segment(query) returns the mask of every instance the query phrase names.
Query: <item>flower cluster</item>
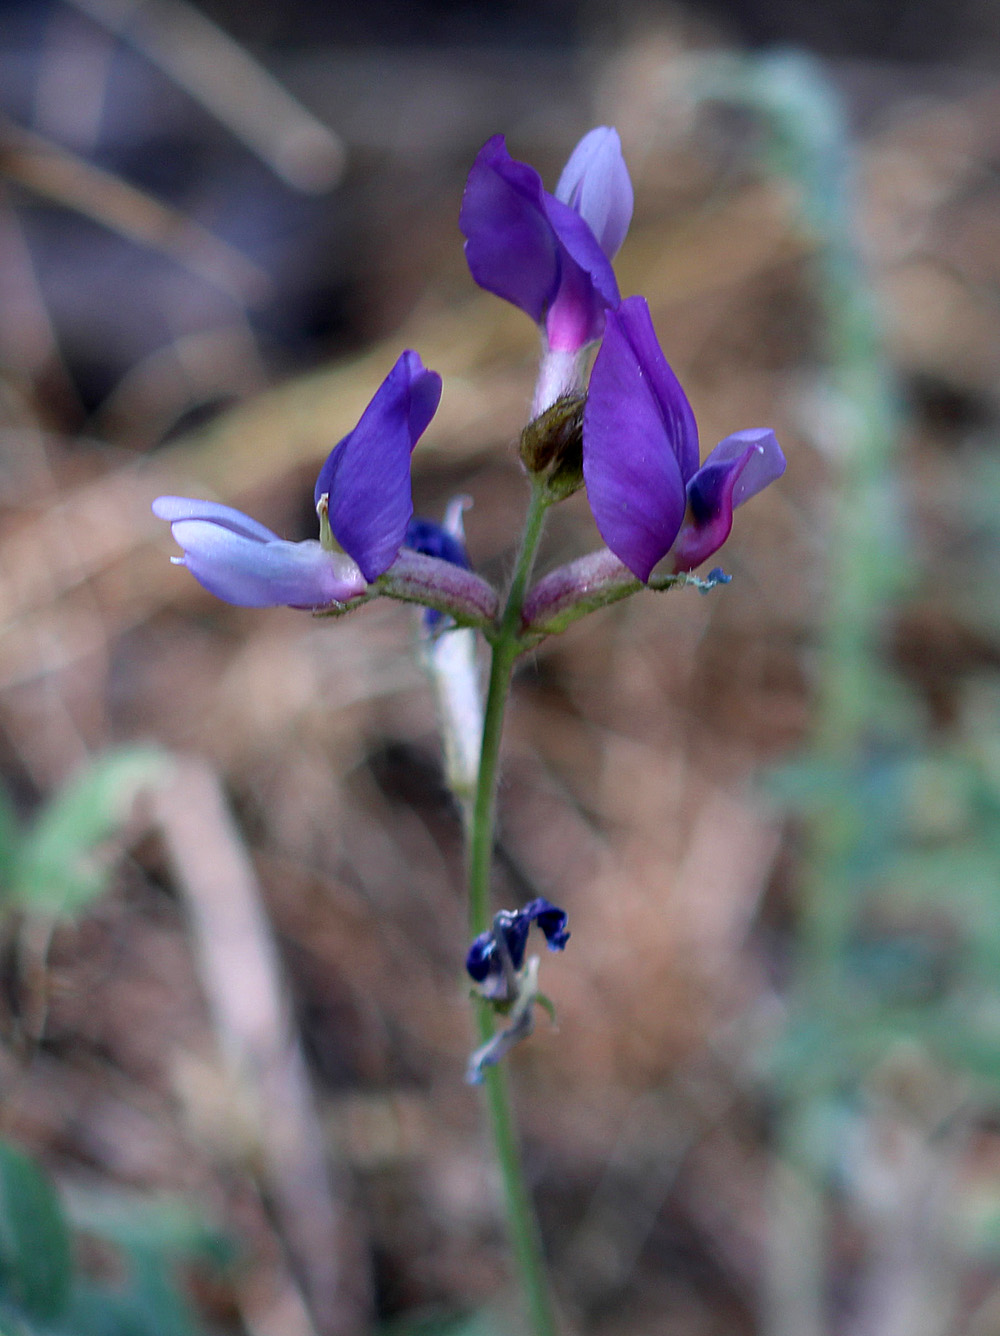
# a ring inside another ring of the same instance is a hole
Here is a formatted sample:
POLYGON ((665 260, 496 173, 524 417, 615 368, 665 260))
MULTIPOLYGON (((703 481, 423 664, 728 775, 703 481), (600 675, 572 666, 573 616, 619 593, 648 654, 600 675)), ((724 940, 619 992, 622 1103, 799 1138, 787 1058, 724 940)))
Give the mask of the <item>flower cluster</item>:
MULTIPOLYGON (((579 141, 551 194, 534 168, 511 157, 501 134, 486 142, 470 170, 459 217, 469 269, 477 285, 522 309, 540 327, 542 350, 531 421, 522 433, 520 452, 534 489, 534 504, 546 508, 584 485, 595 523, 607 547, 548 573, 529 590, 513 581, 507 600, 471 569, 462 539, 461 503, 443 526, 413 516, 410 455, 436 413, 443 384, 412 350, 401 354, 354 429, 335 446, 319 470, 314 496, 319 525, 318 539, 290 543, 241 512, 216 503, 166 495, 153 502, 155 515, 170 522, 185 565, 204 587, 229 603, 258 607, 282 604, 323 614, 342 613, 382 594, 424 606, 424 642, 452 648, 424 656, 438 682, 442 716, 456 720, 449 773, 463 798, 473 789, 483 720, 474 630, 518 653, 577 618, 651 584, 656 589, 687 581, 706 589, 729 579, 717 569, 703 582, 688 574, 719 549, 731 531, 734 510, 780 476, 786 464, 774 433, 765 427, 736 431, 701 459, 695 413, 659 346, 648 306, 642 296, 621 297, 612 263, 630 228, 634 194, 616 130, 599 126, 579 141)), ((531 1027, 538 958, 524 958, 529 926, 535 922, 554 950, 566 945, 566 914, 542 899, 504 915, 469 950, 468 969, 482 996, 515 1020, 473 1059, 472 1080, 531 1027)))
MULTIPOLYGON (((660 349, 646 302, 639 295, 621 299, 612 264, 630 225, 634 195, 616 130, 600 126, 581 139, 550 194, 535 169, 510 157, 502 134, 489 139, 470 170, 459 219, 471 274, 478 285, 523 309, 542 329, 543 351, 535 399, 534 452, 551 462, 554 414, 566 402, 577 416, 561 414, 559 462, 571 480, 562 495, 583 481, 597 526, 613 556, 644 584, 664 558, 666 576, 691 571, 718 549, 731 531, 733 510, 783 473, 784 458, 772 431, 752 428, 728 436, 700 463, 697 426, 689 401, 660 349), (584 358, 600 340, 587 385, 584 358), (579 479, 574 474, 573 449, 583 457, 579 479)), ((389 373, 353 431, 334 447, 319 472, 315 488, 320 540, 289 543, 244 514, 219 504, 176 497, 157 498, 154 513, 169 521, 184 555, 178 558, 207 589, 231 603, 249 606, 285 605, 317 611, 339 611, 382 592, 446 611, 458 623, 487 628, 499 605, 441 529, 413 518, 409 456, 438 408, 442 379, 406 350, 389 373)), ((588 586, 586 607, 601 605, 588 586)))

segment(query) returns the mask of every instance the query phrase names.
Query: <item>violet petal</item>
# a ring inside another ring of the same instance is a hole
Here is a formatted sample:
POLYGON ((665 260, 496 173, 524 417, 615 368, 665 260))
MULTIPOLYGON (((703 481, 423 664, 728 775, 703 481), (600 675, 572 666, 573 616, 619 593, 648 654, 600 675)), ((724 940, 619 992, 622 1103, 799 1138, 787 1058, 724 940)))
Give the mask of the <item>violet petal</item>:
POLYGON ((481 287, 516 305, 539 324, 558 287, 560 264, 556 237, 544 209, 542 180, 534 169, 511 158, 502 135, 495 135, 483 146, 471 169, 463 197, 459 220, 460 229, 466 238, 465 253, 474 281, 481 287))
POLYGON ((335 447, 320 470, 315 489, 316 502, 327 493, 329 523, 334 536, 347 554, 354 559, 368 581, 373 581, 391 565, 401 548, 412 512, 410 457, 413 447, 433 416, 440 398, 441 380, 437 374, 426 370, 417 354, 408 350, 401 355, 367 407, 357 426, 335 447))
POLYGON ((644 300, 630 297, 617 312, 609 312, 604 340, 595 360, 584 414, 583 470, 591 509, 600 532, 609 548, 639 579, 646 581, 657 562, 668 552, 678 534, 687 505, 680 455, 688 457, 694 418, 683 392, 659 351, 644 300), (647 328, 654 349, 648 348, 647 328))
POLYGON ((785 473, 786 464, 785 459, 773 430, 757 428, 737 432, 727 437, 716 446, 707 457, 703 467, 716 463, 728 461, 742 456, 748 446, 755 446, 754 451, 737 478, 733 494, 733 506, 737 508, 785 473))
POLYGON ((501 134, 490 139, 478 155, 469 176, 460 213, 460 227, 466 238, 466 256, 473 278, 483 288, 519 307, 545 327, 550 347, 575 350, 601 336, 605 307, 617 305, 620 297, 610 260, 588 223, 573 207, 545 191, 536 170, 511 158, 501 134))
POLYGON ((534 921, 543 933, 550 951, 563 950, 571 935, 566 929, 568 918, 567 913, 540 896, 524 907, 521 912, 527 919, 534 921))
POLYGON ((731 458, 706 462, 690 481, 687 488, 688 508, 685 520, 672 551, 672 565, 675 572, 690 571, 719 549, 729 536, 733 523, 734 495, 740 476, 755 455, 755 447, 747 444, 741 453, 731 458))
POLYGON ((784 473, 785 460, 774 433, 767 429, 747 429, 725 438, 709 455, 687 486, 688 507, 685 520, 671 554, 674 572, 689 571, 711 556, 726 541, 732 528, 734 510, 784 473))

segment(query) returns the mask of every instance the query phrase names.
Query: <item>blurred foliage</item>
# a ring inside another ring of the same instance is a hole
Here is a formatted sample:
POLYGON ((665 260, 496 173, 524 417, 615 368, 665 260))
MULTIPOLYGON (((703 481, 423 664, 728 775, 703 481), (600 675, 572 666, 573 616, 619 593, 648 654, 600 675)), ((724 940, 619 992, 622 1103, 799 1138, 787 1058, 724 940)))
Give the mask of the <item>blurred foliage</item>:
MULTIPOLYGON (((917 583, 934 584, 936 571, 914 571, 902 536, 898 454, 904 419, 858 243, 849 132, 842 112, 819 68, 801 56, 781 55, 723 69, 719 84, 761 118, 771 170, 785 174, 798 192, 803 227, 814 235, 814 275, 827 336, 813 431, 836 481, 829 524, 828 595, 817 658, 815 722, 806 755, 774 776, 773 787, 799 833, 799 857, 784 1022, 762 1054, 762 1073, 777 1112, 766 1330, 770 1336, 820 1336, 838 1327, 832 1299, 838 1275, 838 1222, 849 1218, 867 1234, 866 1252, 852 1279, 866 1332, 914 1330, 906 1314, 921 1310, 919 1331, 931 1336, 951 1330, 959 1306, 960 1274, 993 1242, 1000 1183, 979 1180, 980 1227, 971 1225, 955 1167, 974 1127, 1000 1110, 1000 711, 1000 699, 963 703, 949 732, 940 731, 893 660, 889 632, 917 583)), ((984 454, 981 467, 952 480, 958 510, 979 517, 974 571, 996 561, 1000 482, 994 459, 984 454)), ((972 602, 979 627, 1000 631, 998 611, 976 582, 954 570, 936 593, 961 616, 972 602)))
POLYGON ((488 1314, 480 1313, 465 1317, 455 1318, 430 1317, 421 1319, 410 1319, 385 1325, 379 1328, 379 1336, 507 1336, 508 1329, 500 1325, 488 1314))
POLYGON ((193 1263, 217 1269, 233 1260, 230 1245, 189 1211, 173 1202, 135 1204, 119 1198, 78 1199, 73 1222, 76 1231, 112 1247, 121 1276, 117 1283, 95 1280, 84 1274, 74 1260, 73 1228, 49 1179, 32 1160, 8 1144, 0 1142, 0 1324, 8 1336, 197 1336, 203 1330, 175 1274, 180 1264, 193 1263))
POLYGON ((107 854, 114 838, 128 820, 139 793, 165 777, 168 764, 165 754, 151 747, 128 747, 106 752, 92 761, 47 803, 27 829, 21 829, 9 800, 0 792, 0 903, 32 913, 55 917, 80 914, 105 890, 109 871, 107 854))

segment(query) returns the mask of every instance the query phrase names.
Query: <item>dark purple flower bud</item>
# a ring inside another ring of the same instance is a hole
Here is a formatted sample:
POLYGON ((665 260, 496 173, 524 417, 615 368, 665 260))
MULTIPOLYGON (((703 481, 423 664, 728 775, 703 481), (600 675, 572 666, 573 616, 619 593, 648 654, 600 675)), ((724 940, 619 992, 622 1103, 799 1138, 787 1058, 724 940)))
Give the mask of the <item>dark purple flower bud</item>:
POLYGON ((403 543, 412 513, 410 458, 412 450, 432 418, 440 400, 441 377, 425 368, 416 352, 404 351, 364 412, 357 426, 333 449, 320 470, 315 489, 316 505, 327 495, 329 525, 335 539, 360 568, 366 580, 374 581, 393 564, 403 543))
POLYGON ((574 353, 601 335, 605 309, 616 306, 621 298, 610 262, 624 238, 632 212, 632 190, 616 130, 604 126, 587 134, 571 155, 554 196, 545 190, 535 169, 510 157, 501 134, 490 139, 478 155, 469 176, 460 212, 460 227, 466 238, 466 257, 474 280, 482 287, 519 307, 544 327, 549 349, 574 353))
POLYGON ((165 495, 153 501, 153 513, 171 523, 173 535, 185 554, 173 561, 186 566, 207 590, 233 605, 257 607, 286 605, 306 609, 322 608, 346 602, 365 593, 366 583, 355 561, 343 554, 325 551, 317 541, 295 543, 282 540, 265 526, 236 510, 220 504, 165 495))
POLYGON ((733 509, 782 474, 786 463, 772 431, 762 429, 740 432, 721 442, 700 468, 697 425, 688 399, 659 347, 646 301, 632 296, 608 314, 604 340, 595 360, 584 414, 583 469, 590 504, 597 526, 609 548, 641 581, 648 581, 654 566, 673 549, 673 572, 688 571, 712 554, 729 537, 733 509))
POLYGON ((470 564, 462 541, 444 527, 434 522, 415 516, 408 524, 404 540, 403 546, 432 557, 441 559, 466 569, 470 569, 470 564))
POLYGON ((483 985, 487 996, 502 996, 505 989, 507 967, 520 971, 523 963, 530 925, 533 921, 543 932, 550 950, 563 950, 571 934, 566 930, 567 914, 543 898, 537 898, 518 911, 502 911, 496 915, 492 928, 475 939, 467 954, 466 969, 474 981, 483 985))
MULTIPOLYGON (((413 517, 408 524, 403 546, 428 556, 443 560, 467 570, 471 567, 462 540, 443 526, 419 517, 413 517)), ((435 608, 427 608, 424 613, 424 626, 433 633, 443 624, 443 614, 435 608)))

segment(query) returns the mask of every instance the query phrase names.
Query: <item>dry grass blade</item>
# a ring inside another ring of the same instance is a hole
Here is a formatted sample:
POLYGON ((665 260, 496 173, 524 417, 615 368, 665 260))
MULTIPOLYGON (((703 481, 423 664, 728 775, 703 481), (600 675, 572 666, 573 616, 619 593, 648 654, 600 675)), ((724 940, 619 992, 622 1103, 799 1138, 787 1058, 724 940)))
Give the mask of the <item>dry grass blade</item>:
POLYGON ((174 870, 185 897, 203 981, 222 1053, 255 1110, 256 1133, 268 1191, 273 1197, 288 1249, 304 1282, 318 1329, 327 1336, 359 1336, 367 1330, 370 1302, 366 1273, 352 1235, 341 1183, 333 1182, 302 1054, 291 1028, 289 1006, 254 870, 225 802, 215 772, 199 761, 181 764, 175 782, 158 800, 158 816, 174 870))
POLYGON ((131 240, 159 251, 247 305, 257 303, 267 294, 268 276, 244 255, 189 218, 163 204, 147 194, 46 139, 23 128, 7 118, 0 118, 0 173, 52 201, 89 217, 131 240))
POLYGON ((197 100, 290 186, 307 192, 323 192, 337 184, 344 168, 345 153, 339 138, 296 101, 248 52, 194 7, 180 0, 72 0, 78 9, 137 48, 197 100))

